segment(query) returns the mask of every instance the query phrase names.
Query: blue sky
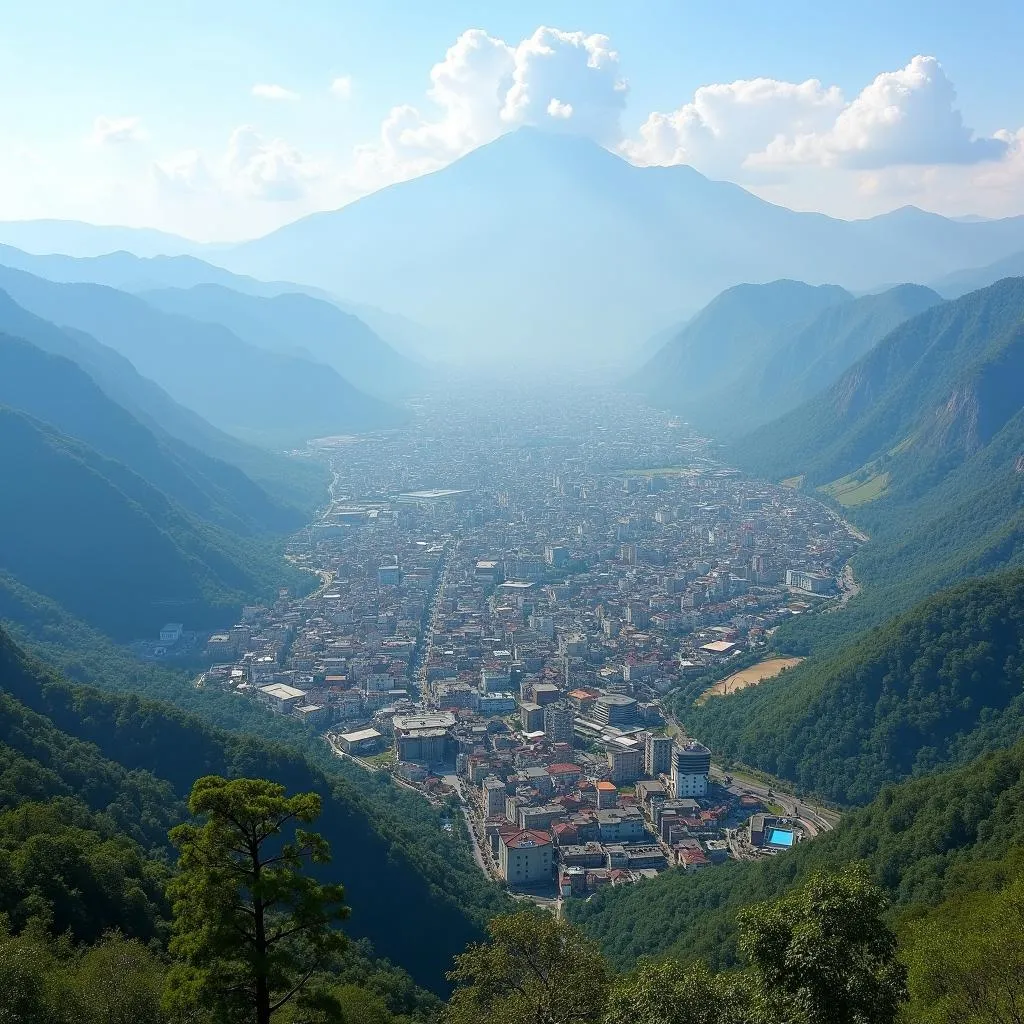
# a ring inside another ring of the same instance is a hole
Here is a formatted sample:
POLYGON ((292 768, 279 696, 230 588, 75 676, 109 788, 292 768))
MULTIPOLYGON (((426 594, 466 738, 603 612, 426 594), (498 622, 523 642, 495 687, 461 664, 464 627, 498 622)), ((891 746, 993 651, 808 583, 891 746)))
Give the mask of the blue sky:
POLYGON ((637 163, 690 162, 712 176, 729 178, 775 201, 843 216, 869 215, 910 202, 951 214, 978 212, 991 216, 1024 213, 1024 71, 1024 3, 828 3, 546 2, 485 3, 376 0, 355 4, 324 0, 146 3, 41 0, 7 7, 0 43, 0 81, 8 101, 0 118, 0 218, 51 216, 150 225, 208 239, 255 235, 311 210, 341 205, 379 186, 437 167, 522 122, 585 133, 637 163), (444 103, 429 94, 432 70, 461 38, 444 103), (795 87, 816 79, 821 90, 795 87), (559 33, 537 38, 541 25, 559 33), (521 88, 508 98, 516 74, 521 88), (484 33, 466 43, 470 28, 484 33))

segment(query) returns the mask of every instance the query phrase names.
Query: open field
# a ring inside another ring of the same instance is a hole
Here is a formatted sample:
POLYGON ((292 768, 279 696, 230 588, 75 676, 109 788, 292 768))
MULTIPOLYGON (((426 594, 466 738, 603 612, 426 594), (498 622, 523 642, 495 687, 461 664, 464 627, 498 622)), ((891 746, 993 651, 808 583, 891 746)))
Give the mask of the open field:
POLYGON ((842 478, 824 486, 822 490, 827 493, 845 507, 852 507, 872 501, 880 497, 885 491, 888 486, 890 478, 889 473, 881 473, 869 476, 864 479, 859 479, 860 473, 842 478))
POLYGON ((712 696, 726 695, 775 677, 784 670, 799 664, 803 658, 774 658, 765 660, 731 675, 708 688, 698 699, 699 704, 712 696))

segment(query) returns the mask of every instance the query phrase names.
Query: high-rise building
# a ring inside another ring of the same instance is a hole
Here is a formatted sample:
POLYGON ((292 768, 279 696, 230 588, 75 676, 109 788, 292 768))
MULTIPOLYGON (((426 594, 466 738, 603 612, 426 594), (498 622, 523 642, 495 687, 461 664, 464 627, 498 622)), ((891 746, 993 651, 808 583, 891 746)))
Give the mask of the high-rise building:
POLYGON ((544 731, 547 739, 553 743, 564 742, 572 744, 573 740, 573 712, 568 706, 561 704, 554 704, 544 707, 544 731))
POLYGON ((506 789, 505 784, 495 776, 487 776, 481 784, 482 794, 482 809, 485 817, 501 817, 505 811, 506 789))
POLYGON ((648 733, 645 739, 645 770, 648 776, 652 777, 671 771, 672 763, 673 739, 669 736, 648 733))
POLYGON ((638 746, 633 748, 618 749, 614 748, 608 750, 608 761, 611 774, 611 781, 617 785, 627 785, 635 782, 642 776, 644 759, 643 750, 638 746))
POLYGON ((682 746, 676 745, 673 749, 671 773, 671 784, 672 794, 675 799, 704 796, 707 792, 711 763, 711 752, 707 747, 695 741, 689 741, 682 746))

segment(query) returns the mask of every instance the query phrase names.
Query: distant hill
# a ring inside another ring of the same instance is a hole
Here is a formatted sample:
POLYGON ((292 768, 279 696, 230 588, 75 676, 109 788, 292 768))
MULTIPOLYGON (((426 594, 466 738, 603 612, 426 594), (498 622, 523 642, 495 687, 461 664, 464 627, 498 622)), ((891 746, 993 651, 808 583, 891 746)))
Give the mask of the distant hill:
POLYGON ((185 315, 193 319, 226 327, 243 340, 269 351, 300 356, 330 366, 356 387, 371 394, 392 395, 407 390, 422 375, 415 365, 384 342, 362 321, 326 301, 297 293, 265 297, 248 295, 214 283, 183 289, 161 289, 137 293, 148 303, 168 313, 185 315))
POLYGON ((147 482, 200 517, 241 534, 296 530, 305 519, 296 509, 279 505, 241 472, 182 444, 173 446, 164 441, 105 394, 92 378, 73 361, 47 353, 24 340, 0 334, 0 404, 25 413, 88 445, 100 454, 122 463, 147 482))
POLYGON ((442 331, 467 353, 483 358, 612 358, 740 281, 763 282, 782 277, 862 291, 892 281, 928 282, 971 263, 981 265, 1024 249, 1024 218, 964 224, 911 208, 852 223, 772 205, 730 183, 711 181, 688 166, 635 167, 584 138, 520 129, 478 149, 440 171, 388 187, 335 211, 314 214, 254 241, 203 256, 238 272, 268 279, 290 278, 404 315, 442 331))
POLYGON ((392 426, 402 421, 402 414, 394 408, 359 391, 331 369, 302 358, 268 352, 242 340, 226 328, 159 311, 136 296, 107 287, 88 284, 60 284, 0 266, 0 286, 19 304, 45 319, 83 331, 127 357, 142 374, 152 379, 179 401, 224 430, 264 444, 298 444, 312 437, 392 426))
POLYGON ((276 552, 214 526, 200 522, 126 466, 24 414, 0 406, 0 477, 5 481, 0 502, 0 569, 109 635, 123 640, 154 635, 166 620, 182 621, 197 629, 216 628, 234 620, 243 602, 299 577, 276 552))
POLYGON ((974 580, 942 592, 830 657, 811 659, 768 683, 698 705, 676 708, 685 726, 719 753, 791 781, 801 790, 846 804, 870 802, 884 785, 971 759, 987 751, 1010 746, 1024 738, 1024 571, 974 580))
POLYGON ((1019 251, 985 266, 960 270, 937 279, 931 284, 937 292, 947 298, 956 298, 971 291, 985 287, 1005 278, 1024 276, 1024 251, 1019 251))
POLYGON ((722 394, 731 391, 752 365, 763 365, 781 346, 827 308, 850 301, 853 297, 843 289, 833 286, 813 286, 797 281, 780 280, 767 284, 740 284, 726 290, 686 323, 681 330, 662 345, 649 362, 638 373, 633 381, 655 402, 683 413, 699 425, 702 421, 700 412, 709 396, 720 402, 722 394))
POLYGON ((744 465, 772 478, 803 476, 807 483, 824 484, 859 470, 872 460, 879 460, 876 470, 890 474, 889 487, 901 487, 906 476, 918 477, 927 465, 939 472, 988 442, 1024 402, 1024 394, 1012 369, 1022 342, 1018 330, 1024 323, 1024 279, 1008 279, 985 289, 934 307, 898 326, 825 392, 736 444, 735 457, 744 465))
POLYGON ((409 358, 424 360, 436 359, 445 349, 444 341, 410 320, 368 305, 348 303, 324 290, 289 281, 263 281, 249 276, 237 274, 188 254, 140 256, 133 252, 120 250, 93 256, 69 256, 59 252, 44 254, 26 252, 9 245, 0 245, 0 265, 24 271, 55 282, 100 284, 135 293, 160 289, 187 289, 202 285, 219 285, 247 295, 269 298, 282 295, 301 294, 331 303, 350 315, 358 318, 388 344, 409 358))
POLYGON ((0 242, 31 253, 46 254, 56 253, 79 257, 87 257, 127 250, 139 256, 194 254, 207 248, 203 244, 182 237, 152 229, 96 225, 84 222, 48 219, 17 221, 0 221, 0 242))
MULTIPOLYGON (((327 493, 325 468, 321 464, 278 455, 244 442, 216 428, 193 411, 177 403, 154 382, 140 375, 127 358, 84 332, 59 327, 31 313, 15 303, 8 294, 0 290, 0 332, 27 340, 45 352, 66 357, 86 371, 102 390, 172 448, 191 460, 200 452, 221 465, 208 467, 210 472, 225 477, 225 486, 245 486, 243 473, 259 483, 282 507, 295 507, 307 514, 323 501, 327 493)), ((254 509, 258 509, 263 499, 253 495, 254 509)))

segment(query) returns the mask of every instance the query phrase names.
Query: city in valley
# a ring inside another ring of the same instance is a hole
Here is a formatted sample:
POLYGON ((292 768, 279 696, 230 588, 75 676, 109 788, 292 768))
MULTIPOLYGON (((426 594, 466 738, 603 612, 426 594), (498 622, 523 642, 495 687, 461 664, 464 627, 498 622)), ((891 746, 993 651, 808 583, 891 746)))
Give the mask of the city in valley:
POLYGON ((859 537, 827 508, 793 489, 747 478, 729 467, 729 453, 679 422, 622 394, 568 387, 548 394, 535 387, 464 387, 419 399, 408 427, 376 435, 320 439, 307 454, 328 461, 333 475, 330 506, 289 544, 288 558, 320 579, 305 597, 283 592, 272 607, 245 607, 241 621, 211 636, 189 636, 183 624, 169 623, 151 653, 170 657, 185 644, 211 663, 196 685, 219 687, 299 719, 324 736, 336 755, 422 792, 456 828, 468 827, 480 869, 535 898, 584 896, 602 886, 633 883, 671 866, 696 872, 728 860, 774 855, 833 826, 836 817, 754 779, 718 770, 711 750, 682 731, 671 710, 681 701, 703 700, 769 678, 794 662, 769 657, 771 633, 785 618, 840 604, 854 585, 845 567, 859 537))

